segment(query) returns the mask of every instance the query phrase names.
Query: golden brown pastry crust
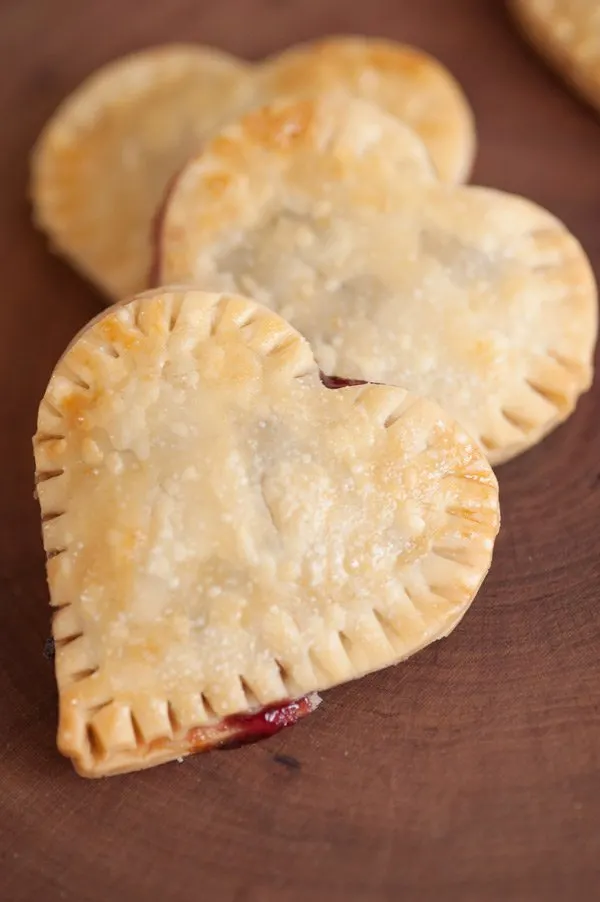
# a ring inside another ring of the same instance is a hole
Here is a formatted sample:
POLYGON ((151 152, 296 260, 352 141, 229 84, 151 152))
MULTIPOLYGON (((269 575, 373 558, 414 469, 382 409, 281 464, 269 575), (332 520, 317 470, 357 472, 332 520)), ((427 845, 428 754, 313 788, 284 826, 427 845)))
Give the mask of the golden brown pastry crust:
POLYGON ((78 335, 57 365, 40 406, 34 446, 53 618, 60 705, 59 746, 83 775, 96 776, 136 769, 188 754, 222 733, 224 719, 344 682, 400 660, 451 631, 465 613, 489 566, 499 521, 497 483, 479 447, 437 406, 394 387, 363 385, 331 390, 323 385, 309 345, 281 317, 243 297, 164 288, 107 311, 78 335))
POLYGON ((455 183, 466 181, 472 168, 476 145, 475 119, 462 88, 446 68, 440 62, 418 49, 380 38, 337 36, 293 47, 265 62, 256 71, 255 103, 271 101, 280 97, 298 97, 345 88, 351 95, 373 103, 413 129, 424 142, 439 176, 444 182, 455 183))
POLYGON ((294 94, 341 88, 368 99, 407 122, 422 136, 441 176, 452 182, 466 178, 473 159, 475 140, 473 116, 461 90, 450 74, 436 61, 417 50, 379 39, 338 38, 296 47, 256 68, 223 53, 201 46, 169 45, 134 54, 105 66, 86 80, 58 109, 39 138, 33 155, 31 189, 35 221, 48 235, 53 246, 108 295, 118 299, 146 288, 149 269, 151 221, 170 179, 215 129, 246 109, 254 107, 282 92, 294 94))
POLYGON ((246 105, 251 86, 251 66, 227 54, 200 46, 174 44, 145 51, 114 61, 93 74, 58 108, 38 140, 32 159, 31 192, 36 223, 47 233, 54 248, 66 256, 75 267, 108 295, 119 299, 146 288, 151 256, 151 222, 169 181, 212 131, 246 105))
POLYGON ((509 6, 516 20, 526 36, 541 54, 560 72, 567 82, 577 89, 596 109, 600 111, 600 6, 596 0, 509 0, 509 6))
POLYGON ((161 280, 196 284, 213 290, 246 291, 284 316, 309 339, 322 370, 337 376, 398 384, 437 401, 484 445, 491 461, 497 464, 531 447, 573 411, 579 395, 591 385, 597 324, 596 285, 587 257, 574 237, 549 213, 525 199, 489 189, 443 185, 436 181, 416 135, 374 107, 340 94, 275 103, 248 115, 224 130, 183 170, 166 205, 159 240, 161 280))

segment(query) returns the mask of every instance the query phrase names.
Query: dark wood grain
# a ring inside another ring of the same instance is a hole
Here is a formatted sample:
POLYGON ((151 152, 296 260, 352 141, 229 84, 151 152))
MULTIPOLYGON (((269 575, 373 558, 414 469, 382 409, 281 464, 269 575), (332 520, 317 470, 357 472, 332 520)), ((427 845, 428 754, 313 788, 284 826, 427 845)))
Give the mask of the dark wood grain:
POLYGON ((445 61, 462 81, 476 109, 481 142, 475 180, 531 196, 557 213, 580 237, 597 268, 600 263, 600 127, 593 114, 571 97, 514 34, 500 3, 493 0, 147 0, 128 3, 123 0, 5 0, 0 6, 0 117, 0 225, 2 416, 2 518, 0 626, 0 897, 10 902, 107 902, 111 900, 258 902, 413 900, 420 902, 590 902, 600 896, 600 532, 600 426, 598 389, 585 396, 573 418, 538 448, 500 470, 504 524, 490 580, 459 630, 406 664, 330 693, 314 717, 263 744, 100 782, 82 781, 55 751, 56 702, 52 667, 42 654, 49 621, 36 503, 33 499, 30 441, 38 402, 53 364, 72 334, 100 308, 100 297, 48 251, 30 225, 26 197, 27 155, 38 131, 59 100, 96 66, 123 52, 171 39, 197 39, 255 58, 301 39, 339 30, 380 34, 419 44, 445 61))

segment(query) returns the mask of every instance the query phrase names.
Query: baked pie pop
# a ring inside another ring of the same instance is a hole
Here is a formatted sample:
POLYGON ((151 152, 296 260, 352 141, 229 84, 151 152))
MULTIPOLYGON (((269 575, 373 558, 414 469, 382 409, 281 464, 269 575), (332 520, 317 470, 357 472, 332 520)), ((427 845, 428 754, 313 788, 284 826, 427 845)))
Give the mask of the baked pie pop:
POLYGON ((323 379, 308 343, 280 316, 245 297, 173 288, 150 292, 104 312, 77 336, 57 365, 41 403, 34 446, 53 618, 60 711, 57 743, 81 774, 94 777, 142 768, 216 746, 269 734, 313 709, 317 692, 395 663, 448 634, 465 614, 489 567, 499 522, 497 482, 478 444, 436 405, 397 387, 342 383, 323 379))
POLYGON ((151 222, 167 185, 190 156, 197 152, 210 134, 237 115, 281 94, 316 93, 336 87, 367 99, 405 121, 422 136, 441 177, 452 182, 466 178, 472 162, 475 144, 473 116, 461 89, 440 63, 415 49, 379 39, 337 38, 293 48, 255 68, 221 51, 195 45, 168 45, 137 53, 111 63, 90 76, 56 111, 37 142, 33 157, 31 191, 36 223, 47 233, 53 246, 108 296, 117 299, 144 289, 148 283, 151 222))
POLYGON ((597 326, 596 286, 589 262, 579 243, 555 217, 530 201, 488 188, 443 185, 435 177, 424 146, 415 133, 371 104, 338 93, 312 98, 277 102, 251 113, 224 129, 183 169, 164 206, 157 244, 159 280, 199 285, 210 290, 245 291, 289 320, 310 342, 321 370, 341 377, 396 384, 436 401, 482 444, 495 465, 531 447, 573 411, 579 395, 591 385, 597 326))

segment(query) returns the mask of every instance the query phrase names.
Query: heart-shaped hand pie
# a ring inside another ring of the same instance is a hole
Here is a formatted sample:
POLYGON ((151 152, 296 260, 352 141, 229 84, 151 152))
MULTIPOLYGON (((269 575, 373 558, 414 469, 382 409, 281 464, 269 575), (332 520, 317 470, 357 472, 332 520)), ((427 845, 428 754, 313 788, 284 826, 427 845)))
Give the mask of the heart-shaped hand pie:
POLYGON ((253 730, 261 716, 269 728, 293 719, 311 704, 290 701, 394 663, 450 632, 463 616, 489 568, 499 517, 496 481, 478 445, 433 403, 413 397, 401 388, 365 384, 335 389, 324 384, 308 344, 281 317, 245 298, 165 288, 108 310, 77 337, 56 367, 41 404, 34 446, 51 597, 60 701, 59 745, 83 774, 94 776, 141 768, 211 746, 253 730))
POLYGON ((33 158, 31 190, 36 221, 60 252, 108 295, 118 299, 144 289, 149 268, 149 238, 152 219, 168 183, 212 132, 240 113, 282 94, 296 95, 337 88, 368 99, 410 125, 422 137, 442 178, 453 182, 467 178, 476 146, 473 116, 460 86, 440 63, 416 49, 377 39, 337 38, 297 47, 256 68, 217 50, 191 45, 170 45, 138 53, 109 64, 87 79, 60 107, 41 134, 33 158))
POLYGON ((443 65, 422 51, 383 39, 350 36, 332 38, 294 47, 268 61, 257 69, 255 79, 257 100, 262 97, 265 103, 277 98, 304 96, 342 88, 359 98, 369 101, 410 126, 424 141, 438 174, 443 181, 454 183, 466 181, 472 166, 476 142, 474 117, 461 87, 443 65))
POLYGON ((165 204, 158 244, 162 282, 195 284, 212 290, 245 291, 282 314, 309 339, 322 370, 337 376, 397 384, 438 402, 484 445, 491 461, 498 464, 534 444, 573 410, 578 397, 590 384, 597 323, 595 282, 587 258, 575 238, 549 213, 521 198, 484 188, 452 187, 436 182, 415 134, 371 105, 341 95, 277 103, 245 116, 206 145, 205 152, 185 167, 165 204))
POLYGON ((150 262, 149 236, 152 220, 169 181, 212 131, 248 105, 252 67, 227 54, 201 46, 169 45, 120 59, 93 74, 59 107, 40 137, 33 156, 31 189, 36 221, 73 265, 109 295, 119 298, 146 289, 150 262))
POLYGON ((597 0, 509 0, 509 5, 528 39, 587 100, 600 110, 600 5, 597 0))

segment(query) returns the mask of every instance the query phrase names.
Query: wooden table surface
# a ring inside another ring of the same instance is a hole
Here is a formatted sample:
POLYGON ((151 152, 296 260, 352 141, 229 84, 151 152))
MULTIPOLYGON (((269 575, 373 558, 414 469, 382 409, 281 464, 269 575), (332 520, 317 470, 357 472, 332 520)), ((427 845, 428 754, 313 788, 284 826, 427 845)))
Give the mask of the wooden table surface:
POLYGON ((132 776, 92 782, 79 779, 55 750, 56 702, 52 665, 42 655, 49 619, 30 447, 37 405, 52 366, 72 334, 102 306, 100 297, 47 250, 30 225, 26 193, 28 153, 40 128, 60 99, 96 66, 127 51, 171 39, 202 40, 254 59, 301 39, 334 32, 380 34, 416 44, 439 56, 460 78, 476 110, 481 144, 474 180, 526 195, 547 206, 572 228, 600 268, 600 126, 593 113, 571 96, 522 43, 496 0, 118 0, 3 0, 0 6, 0 272, 4 280, 0 310, 3 427, 0 434, 3 515, 0 572, 0 898, 12 902, 108 902, 112 900, 255 902, 406 900, 421 902, 590 902, 600 897, 600 458, 599 389, 583 399, 575 416, 538 448, 500 470, 504 524, 490 578, 463 624, 450 638, 396 668, 328 693, 316 716, 264 743, 230 753, 214 753, 132 776))

